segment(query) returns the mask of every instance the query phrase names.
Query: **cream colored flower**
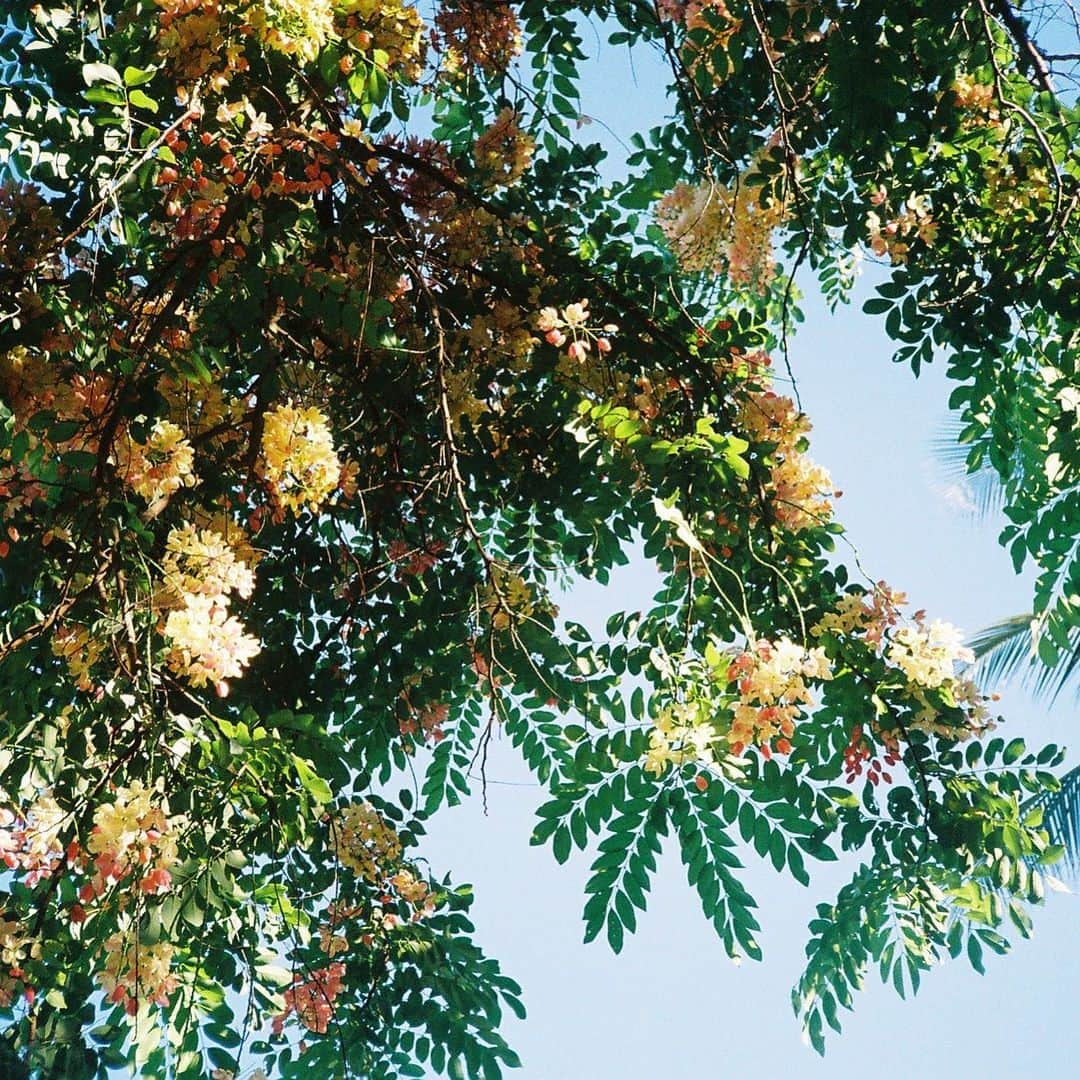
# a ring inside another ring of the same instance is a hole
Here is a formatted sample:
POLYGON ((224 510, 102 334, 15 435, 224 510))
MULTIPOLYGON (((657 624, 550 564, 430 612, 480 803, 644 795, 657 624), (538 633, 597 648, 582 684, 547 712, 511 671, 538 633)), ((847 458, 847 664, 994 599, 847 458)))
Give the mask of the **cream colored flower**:
POLYGON ((278 503, 296 512, 307 506, 314 514, 338 486, 341 473, 341 464, 335 451, 327 419, 318 408, 296 408, 290 403, 273 407, 265 415, 261 447, 263 473, 278 503))

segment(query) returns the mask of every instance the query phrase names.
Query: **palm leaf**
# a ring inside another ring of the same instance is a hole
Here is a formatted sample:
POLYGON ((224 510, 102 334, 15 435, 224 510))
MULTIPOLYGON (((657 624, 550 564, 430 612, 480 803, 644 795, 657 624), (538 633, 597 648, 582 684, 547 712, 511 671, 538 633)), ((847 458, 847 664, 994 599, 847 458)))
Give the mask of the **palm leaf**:
POLYGON ((986 517, 998 512, 1003 508, 1006 500, 1005 489, 997 470, 992 466, 984 444, 959 441, 966 427, 958 418, 949 417, 940 425, 940 434, 931 441, 932 452, 945 477, 954 483, 961 484, 973 503, 972 513, 979 517, 986 517))
POLYGON ((1080 681, 1076 677, 1080 672, 1080 626, 1069 628, 1068 647, 1061 650, 1057 664, 1047 665, 1038 657, 1032 632, 1033 614, 1026 613, 1007 617, 977 632, 968 642, 977 659, 970 672, 984 686, 994 686, 1017 680, 1038 698, 1052 704, 1071 683, 1077 683, 1075 688, 1080 698, 1080 681))
POLYGON ((1052 843, 1063 845, 1065 849, 1064 866, 1074 878, 1080 873, 1080 767, 1076 767, 1061 778, 1061 786, 1058 791, 1039 795, 1032 799, 1028 805, 1033 808, 1041 805, 1044 812, 1044 825, 1052 843))

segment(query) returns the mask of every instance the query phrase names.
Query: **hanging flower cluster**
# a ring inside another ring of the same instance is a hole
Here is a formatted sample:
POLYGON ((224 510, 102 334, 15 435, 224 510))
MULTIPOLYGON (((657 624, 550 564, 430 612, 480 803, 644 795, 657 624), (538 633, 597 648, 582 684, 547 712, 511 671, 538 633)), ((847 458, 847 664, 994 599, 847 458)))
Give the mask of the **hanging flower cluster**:
POLYGON ((523 176, 528 169, 535 149, 535 143, 532 137, 520 128, 520 114, 507 106, 475 141, 474 156, 478 169, 484 177, 489 188, 510 186, 523 176))
POLYGON ((241 622, 229 614, 220 597, 189 595, 180 609, 170 612, 166 620, 163 633, 171 641, 166 661, 171 670, 186 677, 194 687, 212 684, 221 697, 228 694, 227 680, 239 676, 262 647, 257 639, 246 633, 241 622))
POLYGON ((650 735, 650 744, 644 760, 644 768, 655 775, 660 776, 671 766, 679 768, 686 764, 696 762, 707 766, 715 763, 713 744, 717 738, 717 728, 704 716, 700 703, 682 702, 662 710, 656 717, 650 735))
MULTIPOLYGON (((338 861, 362 879, 381 888, 383 904, 391 904, 394 893, 415 909, 414 918, 431 913, 429 886, 401 861, 402 844, 395 830, 369 802, 349 804, 337 814, 331 823, 331 841, 338 861)), ((401 920, 376 908, 375 921, 388 930, 401 920)))
POLYGON ((831 516, 832 506, 829 497, 834 494, 832 480, 827 470, 812 460, 805 452, 811 424, 805 414, 799 412, 791 399, 768 390, 748 392, 742 403, 739 415, 741 425, 755 443, 771 444, 770 492, 773 511, 777 524, 794 532, 822 524, 831 516))
POLYGON ((169 817, 167 801, 135 779, 130 786, 116 788, 113 802, 101 804, 95 811, 93 827, 86 846, 93 859, 93 877, 80 891, 80 899, 85 903, 103 895, 108 888, 134 875, 137 879, 139 891, 147 895, 158 895, 168 892, 172 885, 171 869, 178 861, 175 831, 178 819, 169 817))
POLYGON ((98 978, 110 1002, 122 1005, 127 1014, 133 1016, 138 1012, 140 1005, 152 1003, 165 1008, 169 1002, 169 995, 180 985, 177 977, 170 972, 176 949, 167 942, 143 944, 133 930, 115 932, 105 941, 105 964, 98 974, 98 978))
POLYGON ((335 961, 326 967, 310 972, 306 977, 298 973, 294 979, 294 985, 284 992, 285 1011, 273 1018, 273 1030, 275 1034, 281 1034, 285 1022, 294 1011, 301 1023, 310 1031, 320 1034, 325 1033, 334 1014, 334 1001, 343 988, 342 980, 345 974, 345 965, 335 961))
POLYGON ((95 687, 90 673, 105 651, 106 642, 93 634, 85 626, 68 623, 59 627, 52 636, 51 647, 52 654, 63 659, 79 690, 90 691, 95 687))
POLYGON ((993 84, 979 82, 974 76, 964 73, 958 73, 950 88, 956 107, 974 115, 967 117, 966 122, 1000 126, 1000 117, 993 84))
MULTIPOLYGON (((872 211, 867 215, 866 222, 869 244, 874 254, 880 256, 888 255, 894 265, 904 264, 908 262, 911 241, 916 238, 930 248, 935 242, 939 227, 933 218, 926 195, 911 194, 901 205, 899 212, 888 218, 883 218, 878 212, 872 211)), ((870 201, 874 206, 885 207, 889 198, 887 190, 882 185, 871 196, 870 201)))
POLYGON ((655 217, 681 268, 688 272, 706 271, 727 276, 732 285, 764 295, 776 274, 777 266, 772 249, 772 233, 787 217, 786 200, 777 193, 775 183, 765 183, 755 160, 730 189, 711 183, 696 185, 680 183, 659 202, 655 217))
POLYGON ((187 525, 169 531, 163 564, 164 587, 156 598, 160 608, 169 609, 162 631, 170 644, 165 658, 168 667, 197 687, 212 684, 221 697, 228 693, 227 680, 238 677, 261 648, 259 640, 246 633, 241 622, 227 610, 232 591, 243 597, 251 596, 255 576, 242 554, 253 560, 255 556, 240 528, 221 519, 219 528, 210 523, 203 528, 187 525))
POLYGON ((571 360, 583 362, 595 346, 597 354, 605 354, 611 351, 610 335, 618 331, 618 327, 612 323, 601 326, 590 325, 591 314, 588 308, 588 298, 578 302, 569 304, 560 311, 554 307, 544 307, 536 317, 536 327, 548 344, 560 349, 566 345, 566 354, 571 360))
POLYGON ((261 446, 263 475, 274 498, 279 505, 297 513, 306 507, 314 514, 339 485, 342 467, 335 450, 327 419, 317 407, 297 408, 290 403, 273 407, 265 414, 261 446))
POLYGON ((375 49, 385 54, 385 71, 387 75, 398 76, 408 82, 420 80, 425 52, 424 22, 416 6, 400 0, 333 0, 339 38, 361 53, 374 53, 375 49))
POLYGON ((233 592, 244 598, 250 597, 254 588, 255 578, 250 563, 256 555, 239 527, 223 518, 214 525, 202 528, 189 524, 171 530, 166 541, 166 552, 163 561, 163 580, 168 594, 163 600, 182 603, 188 595, 204 595, 222 598, 233 592), (241 558, 241 553, 247 556, 246 560, 241 558))
POLYGON ((512 623, 532 618, 538 604, 532 588, 519 574, 509 568, 493 566, 489 580, 482 590, 481 607, 489 614, 493 628, 501 630, 508 628, 512 623))
POLYGON ((758 745, 767 758, 773 750, 780 753, 790 753, 790 740, 797 722, 816 705, 806 681, 826 681, 832 678, 832 664, 821 647, 808 650, 785 637, 772 641, 762 639, 734 658, 728 668, 728 681, 734 682, 740 699, 734 707, 729 739, 733 753, 740 754, 747 746, 758 745))
POLYGON ((1051 204, 1053 197, 1053 181, 1044 164, 1030 151, 1026 149, 1015 155, 1002 155, 983 166, 983 175, 987 185, 986 203, 988 207, 999 214, 1030 221, 1038 220, 1041 209, 1051 204))
POLYGON ((898 624, 900 617, 899 608, 907 603, 906 594, 894 590, 882 580, 869 592, 851 592, 843 595, 833 610, 826 613, 811 629, 812 636, 820 638, 826 634, 841 636, 858 636, 876 649, 883 647, 886 633, 898 624))
POLYGON ((401 843, 394 829, 369 802, 348 804, 335 818, 330 832, 337 860, 363 879, 372 882, 381 880, 386 866, 395 863, 401 856, 401 843))
MULTIPOLYGON (((982 694, 972 679, 957 673, 957 665, 971 664, 975 654, 963 644, 963 634, 953 625, 936 619, 927 624, 923 610, 915 612, 911 623, 902 623, 900 609, 906 602, 906 595, 890 588, 885 582, 880 582, 869 592, 849 592, 810 629, 815 638, 835 637, 842 648, 846 640, 865 644, 889 663, 903 681, 913 714, 905 722, 911 727, 959 741, 994 728, 986 702, 994 698, 982 694), (959 723, 953 710, 959 710, 961 719, 959 723)), ((895 731, 875 720, 871 728, 891 752, 895 751, 895 731)), ((860 751, 852 760, 867 756, 860 751)))
POLYGON ((866 770, 868 782, 875 787, 882 781, 888 784, 892 784, 893 776, 888 770, 902 761, 896 732, 884 730, 875 722, 872 727, 875 736, 884 744, 885 752, 883 760, 879 760, 874 754, 871 742, 865 737, 862 724, 853 724, 848 745, 844 748, 844 765, 846 782, 852 784, 866 770))
POLYGON ((267 48, 297 57, 306 62, 314 62, 321 50, 334 35, 334 20, 331 0, 262 0, 251 5, 246 14, 256 36, 267 48))
POLYGON ((920 619, 917 626, 902 626, 894 632, 887 654, 889 660, 901 669, 911 682, 928 689, 935 689, 953 678, 955 662, 971 663, 975 659, 972 650, 964 646, 961 632, 953 625, 936 619, 927 626, 920 619))
POLYGON ((337 860, 364 881, 375 887, 377 903, 351 906, 334 901, 328 905, 326 919, 318 928, 318 947, 332 963, 294 976, 294 984, 284 993, 285 1010, 273 1018, 273 1031, 280 1035, 288 1018, 294 1013, 301 1024, 310 1031, 321 1034, 326 1032, 335 1012, 335 1001, 343 987, 347 964, 333 958, 351 951, 353 934, 363 946, 372 946, 376 936, 398 929, 404 920, 394 909, 395 902, 402 902, 411 908, 414 921, 434 913, 435 903, 427 883, 401 861, 402 844, 394 829, 369 802, 350 804, 337 813, 330 823, 330 838, 337 860))
POLYGON ((114 462, 119 476, 123 482, 151 505, 168 498, 181 487, 197 485, 198 479, 193 470, 194 452, 182 429, 169 420, 159 420, 154 425, 145 442, 138 441, 128 433, 118 439, 114 448, 114 462))
POLYGON ((509 4, 493 5, 482 0, 457 0, 457 2, 443 4, 436 16, 435 22, 443 47, 456 55, 448 58, 452 67, 458 55, 469 65, 488 75, 498 75, 505 72, 514 58, 521 53, 523 44, 520 26, 516 13, 509 4))
POLYGON ((25 876, 23 880, 29 889, 54 872, 65 852, 60 840, 60 831, 68 815, 48 792, 43 792, 21 814, 0 805, 0 857, 9 870, 20 870, 25 876))

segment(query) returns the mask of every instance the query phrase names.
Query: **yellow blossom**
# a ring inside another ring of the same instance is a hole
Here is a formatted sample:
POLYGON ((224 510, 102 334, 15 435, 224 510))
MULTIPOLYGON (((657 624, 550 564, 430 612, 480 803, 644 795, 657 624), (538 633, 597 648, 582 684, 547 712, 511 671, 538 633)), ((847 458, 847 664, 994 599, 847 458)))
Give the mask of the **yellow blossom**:
POLYGON ((228 615, 226 607, 219 598, 188 594, 183 607, 169 613, 163 631, 171 644, 165 660, 171 670, 185 676, 195 688, 211 683, 220 688, 226 680, 240 676, 251 659, 260 651, 261 645, 257 639, 245 633, 243 626, 236 617, 228 615))
POLYGON ((382 879, 387 866, 397 861, 401 853, 401 844, 392 826, 382 818, 369 802, 348 805, 335 817, 331 832, 332 843, 339 861, 363 879, 374 882, 382 879))
POLYGON ((186 595, 199 594, 214 597, 223 597, 234 591, 243 598, 250 597, 254 587, 254 575, 250 567, 237 556, 236 541, 247 541, 238 526, 231 526, 234 543, 214 527, 198 529, 191 524, 171 530, 166 541, 166 551, 163 563, 165 585, 181 604, 186 595))
POLYGON ((114 458, 118 474, 122 480, 138 494, 152 504, 167 498, 182 486, 193 486, 199 481, 193 471, 193 449, 179 426, 167 420, 160 420, 155 423, 145 444, 140 442, 127 433, 121 435, 115 448, 114 458))
POLYGON ((317 407, 297 408, 289 403, 274 407, 266 413, 261 444, 264 476, 278 503, 296 512, 305 507, 317 513, 320 506, 338 486, 341 473, 341 464, 335 451, 327 419, 317 407))

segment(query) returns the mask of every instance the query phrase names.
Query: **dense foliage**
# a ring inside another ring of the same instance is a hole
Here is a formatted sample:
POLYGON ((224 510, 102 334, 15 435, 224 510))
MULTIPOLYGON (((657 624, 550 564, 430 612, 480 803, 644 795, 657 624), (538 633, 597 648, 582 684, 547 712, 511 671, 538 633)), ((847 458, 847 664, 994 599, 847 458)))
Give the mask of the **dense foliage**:
POLYGON ((904 991, 941 957, 1006 950, 1006 928, 1027 935, 1056 847, 1029 799, 1055 788, 1060 752, 994 733, 990 702, 962 672, 969 655, 952 626, 907 608, 903 594, 847 566, 828 472, 814 460, 787 362, 801 267, 839 304, 864 256, 890 272, 870 303, 911 368, 945 359, 972 469, 988 458, 1006 483, 1009 550, 1040 568, 1034 607, 1041 656, 1051 663, 1077 624, 1077 128, 1066 45, 1056 61, 1030 33, 1030 12, 1002 0, 712 0, 574 3, 371 0, 75 0, 5 5, 0 173, 0 597, 0 850, 6 863, 0 917, 3 1075, 90 1078, 122 1064, 145 1076, 221 1078, 259 1066, 275 1076, 497 1076, 517 1060, 498 1032, 503 1009, 521 1012, 520 989, 470 940, 469 893, 418 856, 424 820, 466 797, 498 727, 550 791, 533 835, 559 859, 593 845, 585 930, 618 950, 637 922, 665 835, 678 844, 690 883, 730 956, 760 956, 753 902, 739 875, 752 852, 805 884, 814 860, 851 859, 853 878, 814 921, 794 1008, 817 1049, 871 968, 904 991), (618 48, 658 49, 670 67, 672 121, 638 139, 625 182, 606 186, 577 114, 586 17, 618 48), (578 575, 604 582, 638 545, 664 582, 649 611, 612 614, 602 640, 561 619, 551 596, 578 575))

